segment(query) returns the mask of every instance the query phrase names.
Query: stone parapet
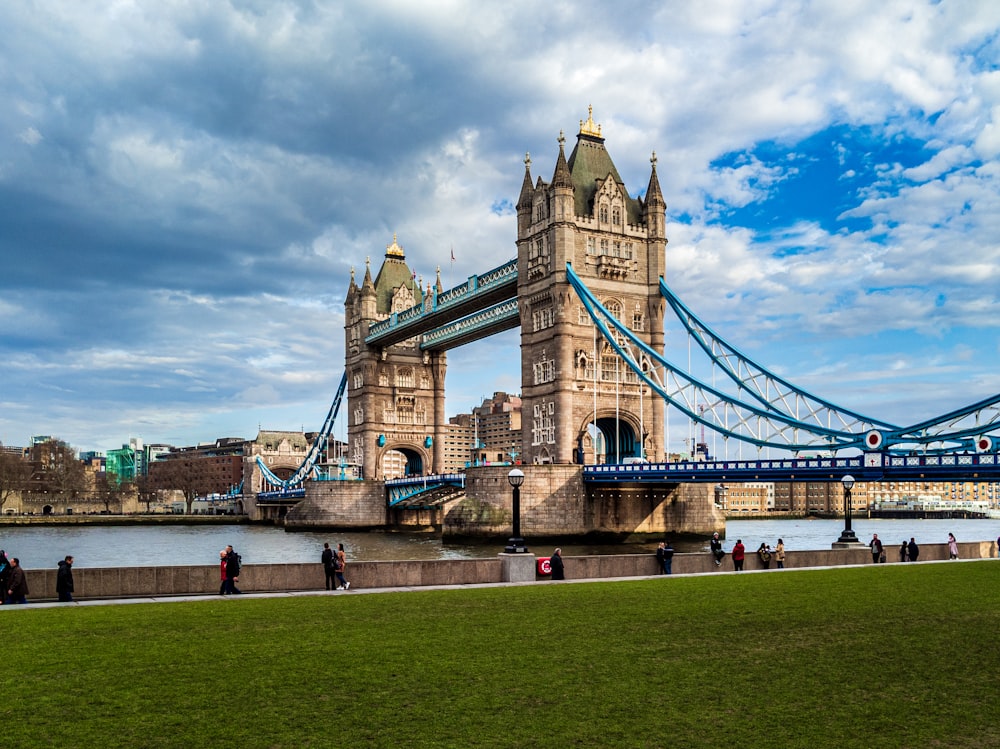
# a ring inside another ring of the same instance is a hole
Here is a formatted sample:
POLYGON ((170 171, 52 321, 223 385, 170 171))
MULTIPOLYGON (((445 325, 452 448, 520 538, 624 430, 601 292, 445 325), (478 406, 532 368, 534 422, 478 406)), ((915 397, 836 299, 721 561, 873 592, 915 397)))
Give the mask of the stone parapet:
MULTIPOLYGON (((451 586, 547 580, 534 572, 536 556, 532 554, 498 554, 496 558, 448 560, 349 562, 345 574, 353 589, 451 586)), ((197 595, 218 595, 220 582, 218 565, 203 566, 124 568, 74 568, 75 599, 103 599, 197 595)), ((315 563, 244 565, 238 585, 245 592, 286 592, 323 590, 325 580, 322 565, 315 563)), ((654 554, 635 554, 564 557, 566 580, 590 580, 655 576, 659 571, 654 554)), ((788 551, 785 564, 788 569, 872 564, 870 552, 865 548, 847 550, 788 551)), ((729 572, 733 569, 729 555, 716 567, 710 553, 675 554, 673 561, 673 574, 729 572)), ((30 590, 29 601, 55 600, 56 568, 25 570, 30 590)), ((960 542, 960 559, 989 559, 997 555, 997 542, 960 542)), ((921 544, 920 562, 948 560, 948 549, 946 544, 921 544)), ((762 570, 762 565, 755 554, 747 553, 745 565, 747 571, 762 570)), ((769 572, 778 572, 772 560, 769 572)))

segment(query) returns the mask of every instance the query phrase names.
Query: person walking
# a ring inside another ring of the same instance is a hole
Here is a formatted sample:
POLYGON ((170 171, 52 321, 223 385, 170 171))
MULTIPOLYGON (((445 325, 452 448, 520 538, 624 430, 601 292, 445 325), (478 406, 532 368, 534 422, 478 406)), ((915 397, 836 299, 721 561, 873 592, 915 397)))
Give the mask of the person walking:
POLYGON ((346 556, 343 543, 339 543, 337 551, 335 553, 335 573, 340 585, 335 589, 340 590, 349 590, 351 583, 345 579, 344 574, 346 567, 346 556))
POLYGON ((877 534, 873 534, 872 539, 869 544, 873 561, 873 563, 879 563, 880 561, 883 549, 882 543, 877 534))
POLYGON ((899 561, 904 562, 908 561, 908 542, 904 539, 901 544, 898 554, 899 554, 899 561))
POLYGON ((958 559, 958 548, 957 541, 953 533, 948 533, 948 539, 949 559, 951 560, 958 559))
POLYGON ((769 547, 764 542, 763 541, 757 551, 758 556, 762 566, 765 569, 769 569, 772 555, 769 547))
POLYGON ((715 532, 710 542, 710 549, 714 559, 716 566, 720 566, 725 555, 718 532, 715 532))
POLYGON ((550 558, 551 576, 551 580, 565 580, 564 567, 564 562, 561 553, 561 548, 556 548, 550 558))
POLYGON ((220 588, 219 595, 228 595, 227 576, 226 572, 227 564, 227 551, 224 549, 219 552, 220 560, 220 588))
POLYGON ((4 550, 0 549, 0 605, 6 602, 9 579, 11 574, 11 569, 9 561, 4 550))
POLYGON ((775 550, 776 567, 779 569, 784 569, 785 553, 785 549, 783 539, 779 537, 775 550))
POLYGON ((10 563, 11 573, 8 582, 8 587, 6 592, 8 604, 24 604, 27 602, 26 598, 29 592, 25 574, 19 563, 19 559, 15 557, 10 559, 10 563))
POLYGON ((237 584, 241 570, 241 558, 239 554, 235 552, 232 545, 228 545, 226 549, 226 568, 226 580, 225 578, 226 593, 231 594, 240 594, 243 592, 237 588, 237 584))
POLYGON ((908 544, 908 557, 909 561, 914 562, 918 560, 919 553, 919 549, 914 537, 911 538, 908 544))
POLYGON ((71 555, 67 555, 64 559, 58 562, 58 569, 56 579, 56 591, 59 602, 73 602, 72 594, 74 590, 74 584, 72 572, 73 558, 71 555))
POLYGON ((741 539, 737 539, 737 541, 733 548, 732 553, 731 553, 735 571, 742 571, 745 557, 745 548, 741 539))
POLYGON ((335 559, 335 553, 330 547, 329 543, 324 543, 324 548, 320 558, 323 565, 325 576, 325 590, 334 590, 336 586, 335 574, 336 570, 335 559))

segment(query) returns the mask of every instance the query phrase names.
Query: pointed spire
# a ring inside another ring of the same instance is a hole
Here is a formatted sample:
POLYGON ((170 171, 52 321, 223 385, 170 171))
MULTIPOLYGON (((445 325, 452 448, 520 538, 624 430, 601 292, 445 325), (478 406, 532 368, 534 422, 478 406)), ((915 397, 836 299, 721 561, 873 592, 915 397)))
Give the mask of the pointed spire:
POLYGON ((565 137, 563 131, 560 131, 558 140, 559 144, 559 153, 552 181, 552 187, 556 188, 563 187, 573 188, 572 177, 566 159, 564 151, 565 137))
POLYGON ((526 152, 524 160, 525 168, 525 173, 519 198, 516 207, 517 210, 528 209, 529 211, 532 204, 533 194, 532 180, 530 170, 531 161, 530 154, 526 152))
POLYGON ((440 294, 443 290, 443 287, 441 277, 441 270, 440 266, 437 266, 436 273, 436 280, 435 284, 436 292, 440 294))
POLYGON ((362 285, 362 292, 374 294, 375 291, 370 269, 370 257, 366 257, 366 270, 362 285))
POLYGON ((657 157, 655 151, 653 151, 650 159, 651 165, 651 174, 646 193, 645 204, 648 207, 659 207, 661 211, 665 206, 665 201, 662 194, 658 180, 656 168, 657 162, 657 157))

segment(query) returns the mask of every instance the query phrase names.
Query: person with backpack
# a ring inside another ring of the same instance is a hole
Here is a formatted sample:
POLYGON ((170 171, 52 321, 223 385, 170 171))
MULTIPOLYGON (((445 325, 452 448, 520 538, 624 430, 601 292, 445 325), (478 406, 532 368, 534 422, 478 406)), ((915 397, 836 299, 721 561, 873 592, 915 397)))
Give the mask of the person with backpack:
POLYGON ((335 557, 335 553, 330 547, 329 543, 324 543, 324 548, 321 555, 321 562, 323 566, 325 575, 325 590, 333 590, 337 587, 335 579, 336 570, 335 557))
POLYGON ((225 586, 225 594, 240 594, 243 592, 237 588, 236 584, 239 578, 241 567, 241 558, 239 554, 235 552, 232 545, 228 545, 226 549, 225 569, 226 573, 225 586))
POLYGON ((339 543, 337 552, 335 554, 335 572, 337 579, 340 584, 336 590, 349 590, 351 583, 344 578, 344 571, 346 567, 346 557, 343 543, 339 543))

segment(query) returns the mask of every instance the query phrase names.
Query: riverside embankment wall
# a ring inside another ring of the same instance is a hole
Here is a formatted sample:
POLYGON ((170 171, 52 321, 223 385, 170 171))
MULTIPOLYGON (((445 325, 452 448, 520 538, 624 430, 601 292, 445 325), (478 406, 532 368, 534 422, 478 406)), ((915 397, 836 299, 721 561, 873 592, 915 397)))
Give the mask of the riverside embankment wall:
MULTIPOLYGON (((220 584, 219 567, 215 565, 200 566, 105 568, 74 568, 75 599, 103 599, 202 594, 218 594, 220 584)), ((484 559, 356 562, 348 564, 346 575, 353 589, 482 584, 506 582, 502 557, 484 559)), ((324 573, 319 563, 248 565, 242 571, 238 585, 244 592, 270 592, 320 590, 324 588, 324 573)), ((653 553, 565 557, 566 579, 596 579, 651 576, 659 572, 653 553)), ((838 550, 792 551, 787 553, 786 568, 794 568, 871 564, 871 556, 866 546, 858 549, 838 550)), ((727 555, 721 567, 717 567, 708 553, 674 555, 673 570, 675 574, 733 571, 732 559, 727 555)), ((55 600, 56 573, 54 569, 26 569, 31 601, 55 600)), ((997 556, 996 542, 960 542, 960 559, 983 559, 997 556)), ((920 546, 920 561, 947 560, 947 546, 926 544, 920 546)), ((747 553, 745 570, 763 569, 755 553, 747 553)), ((895 549, 889 548, 889 563, 898 563, 892 555, 895 549)))

